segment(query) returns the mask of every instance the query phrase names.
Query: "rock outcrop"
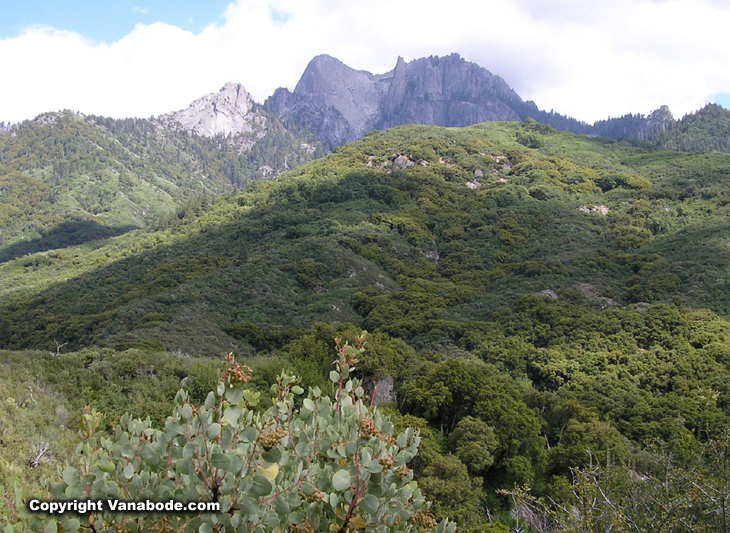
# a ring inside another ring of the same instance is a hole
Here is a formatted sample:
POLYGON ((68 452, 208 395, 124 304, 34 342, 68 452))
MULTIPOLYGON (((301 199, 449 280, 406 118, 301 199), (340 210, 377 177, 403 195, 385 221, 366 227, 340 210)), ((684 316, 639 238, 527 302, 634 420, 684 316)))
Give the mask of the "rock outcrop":
POLYGON ((666 132, 675 121, 671 112, 668 106, 663 105, 651 113, 646 119, 637 132, 636 137, 642 140, 649 140, 656 136, 666 132))
POLYGON ((326 55, 319 55, 310 62, 293 92, 282 88, 276 90, 273 96, 266 100, 264 107, 267 111, 278 113, 283 123, 288 126, 298 124, 316 133, 320 141, 331 147, 347 143, 362 137, 369 131, 375 128, 380 115, 380 105, 388 86, 377 77, 367 72, 352 69, 336 59, 326 55))
POLYGON ((325 154, 326 150, 316 139, 313 133, 300 127, 287 129, 276 116, 267 112, 261 104, 255 103, 242 84, 228 82, 219 92, 206 95, 193 101, 188 108, 157 117, 156 124, 166 129, 188 132, 210 138, 219 146, 236 153, 237 163, 233 163, 228 170, 237 186, 250 179, 269 180, 293 168, 325 154), (237 164, 246 167, 246 176, 236 177, 242 172, 236 169, 237 164))
POLYGON ((278 113, 285 125, 297 124, 315 132, 320 141, 331 148, 363 137, 368 131, 406 124, 421 124, 445 126, 464 126, 486 121, 505 120, 521 120, 521 115, 514 109, 515 105, 525 105, 518 95, 499 77, 473 63, 467 62, 456 53, 446 57, 427 57, 407 63, 400 56, 393 71, 380 75, 354 70, 336 59, 325 55, 316 56, 309 64, 293 92, 286 89, 279 89, 263 104, 266 111, 278 113))
MULTIPOLYGON (((284 129, 299 143, 294 152, 301 152, 305 147, 322 144, 323 152, 363 137, 369 131, 407 124, 461 127, 487 121, 520 121, 529 118, 560 130, 618 139, 634 138, 668 149, 730 152, 730 112, 713 103, 677 122, 665 105, 647 116, 632 114, 588 124, 557 113, 540 110, 533 101, 525 101, 500 77, 456 54, 443 57, 432 56, 407 62, 400 56, 393 70, 379 75, 351 68, 331 56, 321 55, 311 60, 293 91, 281 87, 262 105, 255 103, 241 84, 228 83, 220 91, 195 100, 187 109, 161 116, 158 121, 166 127, 181 128, 208 137, 244 134, 238 139, 241 150, 248 150, 270 133, 272 121, 277 123, 276 129, 284 129)), ((300 153, 299 159, 308 159, 300 153)))
POLYGON ((406 124, 422 124, 457 127, 488 121, 509 120, 520 120, 520 116, 509 104, 523 101, 500 77, 473 63, 467 62, 456 53, 448 56, 423 58, 407 63, 400 57, 395 69, 389 74, 390 88, 382 103, 382 112, 377 125, 379 129, 406 124))
POLYGON ((177 122, 185 129, 206 137, 212 137, 219 134, 225 136, 243 133, 250 133, 265 126, 267 118, 264 113, 257 111, 253 101, 243 85, 234 83, 228 83, 217 93, 211 93, 196 100, 186 109, 160 116, 160 120, 167 125, 171 122, 177 122))

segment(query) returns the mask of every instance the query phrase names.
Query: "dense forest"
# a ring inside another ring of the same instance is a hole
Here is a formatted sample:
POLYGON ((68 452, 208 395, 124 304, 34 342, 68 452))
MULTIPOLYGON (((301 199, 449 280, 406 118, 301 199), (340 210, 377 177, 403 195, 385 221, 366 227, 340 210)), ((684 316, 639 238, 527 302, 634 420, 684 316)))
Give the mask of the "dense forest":
MULTIPOLYGON (((12 253, 0 249, 0 387, 6 400, 0 420, 0 482, 8 496, 0 501, 1 524, 34 528, 17 503, 44 490, 75 491, 83 457, 74 459, 80 431, 106 479, 133 480, 157 467, 154 456, 111 460, 115 449, 145 433, 176 447, 174 426, 204 424, 204 439, 218 439, 221 429, 202 421, 217 396, 261 421, 277 411, 302 421, 341 402, 346 386, 353 406, 376 385, 382 397, 376 410, 358 411, 358 439, 376 446, 401 446, 388 452, 393 459, 368 470, 375 500, 358 500, 359 484, 344 484, 339 470, 298 498, 335 517, 342 530, 376 530, 377 519, 425 530, 455 522, 459 531, 728 531, 730 392, 730 301, 727 294, 730 154, 664 151, 640 141, 587 138, 528 120, 521 123, 488 123, 460 129, 408 126, 375 133, 269 182, 248 183, 244 190, 220 197, 198 196, 177 205, 144 229, 12 253), (378 515, 385 477, 394 482, 408 516, 378 515), (241 393, 217 392, 219 376, 230 386, 232 358, 250 368, 241 393), (357 361, 342 361, 343 346, 357 346, 357 361), (420 441, 415 458, 405 453, 416 434, 406 428, 416 428, 420 441), (401 484, 412 478, 418 482, 418 495, 401 484), (282 370, 299 378, 287 384, 282 370), (423 511, 420 495, 433 504, 423 511)), ((277 452, 264 462, 282 464, 280 474, 253 476, 260 505, 289 473, 277 452)), ((294 499, 265 516, 296 516, 296 526, 316 528, 294 499)), ((329 458, 359 475, 359 450, 329 458)), ((235 469, 235 461, 223 453, 208 457, 216 469, 235 469)), ((278 437, 266 445, 287 455, 294 440, 278 437)), ((215 522, 200 529, 236 530, 239 524, 215 522)), ((283 429, 272 422, 258 427, 259 436, 283 429)))

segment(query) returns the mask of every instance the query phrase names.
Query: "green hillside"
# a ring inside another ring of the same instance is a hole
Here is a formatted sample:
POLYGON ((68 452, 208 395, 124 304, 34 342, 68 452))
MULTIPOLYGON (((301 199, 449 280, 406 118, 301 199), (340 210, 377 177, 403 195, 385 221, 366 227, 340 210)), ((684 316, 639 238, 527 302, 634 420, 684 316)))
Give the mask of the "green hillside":
POLYGON ((654 133, 651 140, 663 148, 684 151, 697 151, 730 152, 730 111, 716 104, 709 104, 695 113, 688 114, 680 120, 671 122, 665 131, 654 133))
POLYGON ((302 147, 299 139, 285 130, 276 119, 268 120, 267 130, 229 139, 223 137, 210 139, 163 127, 150 120, 138 119, 117 120, 98 117, 85 117, 66 112, 45 114, 15 126, 0 137, 0 262, 34 252, 55 249, 114 236, 142 227, 198 196, 223 194, 244 186, 250 180, 271 178, 286 169, 309 160, 320 154, 302 147))
POLYGON ((600 136, 614 139, 621 138, 639 139, 650 144, 664 149, 691 152, 730 152, 730 111, 716 104, 709 104, 693 113, 689 113, 676 121, 667 106, 663 106, 652 113, 648 117, 642 114, 630 114, 596 122, 591 129, 584 130, 600 136))
POLYGON ((157 421, 172 407, 176 379, 199 375, 197 399, 210 381, 212 357, 233 351, 253 366, 256 390, 265 391, 283 366, 328 393, 334 335, 353 340, 362 328, 371 332, 359 369, 365 379, 393 377, 398 401, 390 406, 396 425, 421 427, 423 442, 413 468, 437 518, 455 517, 463 531, 504 531, 487 517, 524 531, 592 530, 722 531, 717 499, 728 477, 717 465, 727 451, 726 430, 730 425, 730 302, 726 291, 729 262, 730 154, 665 152, 636 142, 589 139, 530 122, 490 123, 460 129, 408 126, 372 134, 268 183, 258 182, 228 197, 198 199, 159 219, 153 228, 8 260, 0 265, 0 348, 27 352, 0 352, 12 369, 26 357, 48 394, 76 395, 71 404, 89 403, 115 416, 125 408, 125 391, 134 391, 135 415, 151 404, 157 421), (590 512, 570 513, 582 495, 593 502, 590 512), (648 507, 662 515, 660 529, 648 507), (515 509, 532 509, 532 520, 515 509))
POLYGON ((318 321, 349 322, 428 342, 430 325, 440 321, 459 324, 492 319, 499 307, 548 289, 591 305, 621 307, 641 302, 678 301, 728 314, 730 307, 724 287, 727 277, 726 220, 729 192, 724 180, 729 158, 719 154, 684 154, 645 149, 550 131, 544 134, 516 124, 487 124, 459 130, 412 127, 374 133, 326 158, 307 165, 270 184, 253 186, 241 194, 205 204, 195 203, 160 221, 156 230, 112 239, 105 244, 38 254, 2 265, 5 324, 1 337, 3 347, 47 347, 55 338, 72 346, 124 343, 153 337, 168 347, 199 353, 216 353, 232 342, 229 329, 242 321, 270 327, 303 327, 318 321), (392 170, 393 160, 400 153, 407 169, 392 170), (194 323, 208 331, 202 343, 194 323))

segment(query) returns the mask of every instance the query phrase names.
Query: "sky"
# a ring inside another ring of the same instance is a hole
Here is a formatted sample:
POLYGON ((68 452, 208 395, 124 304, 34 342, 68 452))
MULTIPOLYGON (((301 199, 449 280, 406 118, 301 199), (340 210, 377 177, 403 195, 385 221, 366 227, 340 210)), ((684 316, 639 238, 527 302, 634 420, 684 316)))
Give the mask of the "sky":
POLYGON ((240 82, 260 104, 280 86, 293 89, 307 64, 316 54, 330 54, 353 68, 381 74, 393 69, 399 55, 407 61, 426 56, 456 53, 502 77, 524 100, 533 100, 541 109, 556 111, 588 122, 631 113, 647 113, 668 104, 676 119, 712 101, 730 108, 730 2, 723 0, 453 0, 438 2, 431 0, 178 0, 32 0, 0 0, 0 122, 19 122, 45 112, 65 109, 113 117, 147 117, 185 108, 196 98, 219 90, 226 82, 240 82))

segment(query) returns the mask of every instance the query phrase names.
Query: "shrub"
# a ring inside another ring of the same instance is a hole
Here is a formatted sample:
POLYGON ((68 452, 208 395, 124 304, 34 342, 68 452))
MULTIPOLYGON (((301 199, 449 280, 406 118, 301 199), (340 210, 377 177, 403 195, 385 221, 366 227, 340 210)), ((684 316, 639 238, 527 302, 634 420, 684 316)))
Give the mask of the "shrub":
POLYGON ((318 388, 311 388, 305 396, 295 377, 282 373, 271 391, 277 396, 265 413, 256 409, 260 395, 245 387, 251 376, 251 370, 236 363, 231 355, 227 356, 225 369, 215 391, 209 393, 203 405, 191 406, 183 389, 177 394, 174 411, 161 431, 152 427, 150 422, 123 416, 112 438, 97 431, 103 417, 90 409, 83 416, 76 462, 59 472, 61 479, 48 484, 51 497, 57 500, 120 498, 130 501, 208 501, 220 503, 219 512, 199 514, 121 513, 104 512, 89 514, 22 518, 16 529, 57 531, 56 521, 65 532, 88 528, 97 531, 302 531, 343 532, 364 529, 372 531, 414 531, 425 527, 436 531, 453 533, 456 524, 437 524, 407 465, 415 456, 420 439, 411 427, 395 437, 391 421, 365 402, 363 387, 350 374, 363 345, 361 336, 354 346, 337 341, 338 359, 330 375, 336 391, 333 399, 322 395, 318 388))

